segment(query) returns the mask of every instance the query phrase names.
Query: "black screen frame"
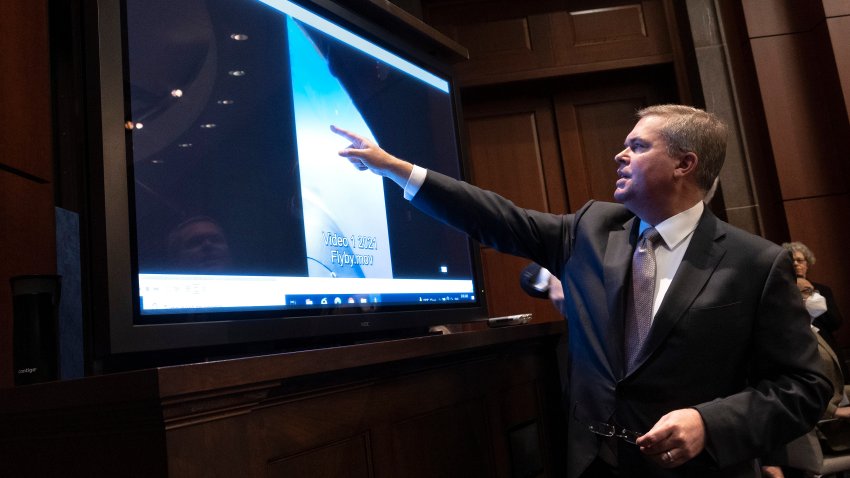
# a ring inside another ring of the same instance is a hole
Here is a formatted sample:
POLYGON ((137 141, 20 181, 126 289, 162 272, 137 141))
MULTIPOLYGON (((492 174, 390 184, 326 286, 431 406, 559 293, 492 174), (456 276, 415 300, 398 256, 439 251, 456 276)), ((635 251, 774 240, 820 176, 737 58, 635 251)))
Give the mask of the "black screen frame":
MULTIPOLYGON (((90 273, 87 288, 91 303, 93 341, 92 354, 98 369, 122 369, 206 359, 216 357, 325 346, 423 333, 429 326, 483 320, 487 318, 486 298, 478 248, 472 241, 468 241, 477 297, 476 304, 448 307, 408 308, 367 313, 346 311, 339 314, 324 315, 313 313, 295 317, 246 318, 229 320, 137 325, 134 318, 138 311, 136 301, 138 284, 134 268, 133 218, 131 214, 132 174, 128 167, 127 96, 125 28, 121 0, 97 0, 97 45, 94 65, 96 89, 91 126, 102 152, 90 166, 89 205, 91 226, 90 273)), ((399 55, 448 77, 456 127, 455 135, 462 179, 467 178, 469 171, 463 142, 459 90, 447 64, 394 32, 379 26, 367 17, 328 0, 302 0, 297 3, 327 16, 399 55)))

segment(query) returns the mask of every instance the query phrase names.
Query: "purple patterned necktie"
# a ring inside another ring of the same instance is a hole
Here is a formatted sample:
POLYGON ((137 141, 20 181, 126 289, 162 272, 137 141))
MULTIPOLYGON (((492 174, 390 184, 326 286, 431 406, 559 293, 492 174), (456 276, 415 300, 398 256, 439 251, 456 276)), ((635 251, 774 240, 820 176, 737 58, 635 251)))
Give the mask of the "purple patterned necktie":
POLYGON ((632 370, 642 346, 649 332, 652 322, 652 313, 655 290, 656 262, 654 249, 661 236, 654 228, 649 228, 644 231, 633 255, 632 264, 632 298, 633 302, 630 313, 627 313, 626 320, 625 352, 627 370, 632 370))

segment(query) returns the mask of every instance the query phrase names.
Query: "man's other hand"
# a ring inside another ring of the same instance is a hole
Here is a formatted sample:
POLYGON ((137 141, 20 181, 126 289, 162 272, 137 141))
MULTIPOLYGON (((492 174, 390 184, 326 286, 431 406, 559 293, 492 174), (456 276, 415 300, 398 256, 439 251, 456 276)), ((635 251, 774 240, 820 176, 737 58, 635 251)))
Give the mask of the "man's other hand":
POLYGON ((673 468, 683 464, 701 453, 705 446, 705 426, 701 416, 697 410, 689 408, 672 411, 665 415, 646 433, 637 440, 637 444, 642 452, 664 468, 673 468))

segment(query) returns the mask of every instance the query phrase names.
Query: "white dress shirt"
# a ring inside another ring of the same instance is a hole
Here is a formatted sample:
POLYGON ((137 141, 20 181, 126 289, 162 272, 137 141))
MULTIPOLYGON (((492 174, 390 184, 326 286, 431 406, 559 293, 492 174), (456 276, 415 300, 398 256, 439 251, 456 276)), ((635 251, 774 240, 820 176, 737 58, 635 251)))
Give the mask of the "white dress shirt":
MULTIPOLYGON (((655 296, 653 303, 652 316, 654 317, 681 263, 704 209, 704 203, 701 201, 686 210, 659 223, 655 228, 663 238, 663 243, 659 243, 655 248, 656 264, 655 296)), ((641 220, 639 233, 652 226, 641 220)))
POLYGON ((404 188, 404 198, 408 200, 412 199, 424 183, 427 173, 426 169, 416 165, 413 165, 412 171, 404 188))

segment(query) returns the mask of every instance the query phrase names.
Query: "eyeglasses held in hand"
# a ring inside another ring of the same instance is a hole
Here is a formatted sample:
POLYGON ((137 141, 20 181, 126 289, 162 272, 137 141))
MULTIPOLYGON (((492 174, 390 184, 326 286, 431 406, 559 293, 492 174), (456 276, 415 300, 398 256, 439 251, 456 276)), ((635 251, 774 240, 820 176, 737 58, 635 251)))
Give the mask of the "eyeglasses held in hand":
POLYGON ((588 429, 592 432, 599 435, 607 437, 614 437, 622 439, 628 443, 635 444, 637 440, 642 434, 628 429, 611 424, 605 423, 594 423, 592 424, 587 424, 588 429))
POLYGON ((622 439, 628 443, 636 444, 637 439, 644 434, 637 432, 625 428, 615 424, 591 421, 580 418, 578 412, 578 404, 574 404, 574 411, 573 415, 576 421, 587 427, 592 433, 606 437, 614 437, 622 439))

